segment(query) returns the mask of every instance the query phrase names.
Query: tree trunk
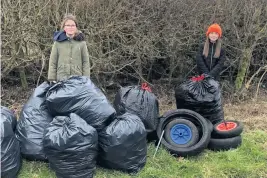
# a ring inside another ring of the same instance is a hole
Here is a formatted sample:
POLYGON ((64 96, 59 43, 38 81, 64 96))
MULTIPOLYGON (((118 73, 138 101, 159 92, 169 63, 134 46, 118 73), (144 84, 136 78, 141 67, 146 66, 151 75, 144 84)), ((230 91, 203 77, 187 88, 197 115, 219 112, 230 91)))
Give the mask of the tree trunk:
MULTIPOLYGON (((25 71, 23 67, 19 67, 19 73, 21 84, 23 89, 27 89, 28 87, 27 79, 26 78, 25 71)), ((22 47, 19 45, 22 45, 18 40, 15 45, 15 50, 18 55, 17 54, 16 58, 24 58, 24 53, 22 47)), ((19 62, 19 59, 18 60, 19 62)))
POLYGON ((28 84, 26 78, 25 72, 24 68, 20 68, 19 71, 20 78, 21 84, 23 88, 23 89, 27 89, 28 88, 28 84))
POLYGON ((251 58, 252 56, 252 49, 250 48, 246 48, 248 49, 245 49, 242 55, 243 57, 240 62, 239 67, 238 73, 235 81, 235 87, 236 91, 239 91, 242 87, 243 83, 245 79, 245 77, 249 67, 251 58))

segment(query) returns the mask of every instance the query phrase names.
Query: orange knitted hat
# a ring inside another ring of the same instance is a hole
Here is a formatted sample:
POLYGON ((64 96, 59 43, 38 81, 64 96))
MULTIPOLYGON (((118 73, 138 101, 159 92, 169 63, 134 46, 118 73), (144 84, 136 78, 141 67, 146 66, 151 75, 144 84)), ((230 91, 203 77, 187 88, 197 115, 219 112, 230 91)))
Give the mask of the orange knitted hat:
POLYGON ((214 32, 218 33, 220 38, 222 35, 222 30, 220 26, 216 23, 214 24, 213 24, 209 26, 207 31, 206 34, 208 37, 209 33, 214 32))

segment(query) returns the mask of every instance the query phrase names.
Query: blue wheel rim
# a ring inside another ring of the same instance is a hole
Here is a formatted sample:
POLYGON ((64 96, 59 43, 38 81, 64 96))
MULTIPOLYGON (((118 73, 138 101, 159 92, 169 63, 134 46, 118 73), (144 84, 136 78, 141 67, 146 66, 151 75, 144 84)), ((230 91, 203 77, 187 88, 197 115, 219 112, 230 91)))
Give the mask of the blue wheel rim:
POLYGON ((192 136, 192 132, 191 128, 184 124, 177 124, 172 127, 170 132, 170 136, 173 142, 177 144, 186 144, 191 140, 192 136))

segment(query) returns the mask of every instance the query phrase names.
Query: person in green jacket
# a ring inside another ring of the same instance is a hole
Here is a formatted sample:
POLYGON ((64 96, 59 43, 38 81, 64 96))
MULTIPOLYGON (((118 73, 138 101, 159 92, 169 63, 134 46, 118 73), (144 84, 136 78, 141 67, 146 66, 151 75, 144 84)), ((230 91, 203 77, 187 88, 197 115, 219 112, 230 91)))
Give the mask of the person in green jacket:
POLYGON ((48 76, 48 81, 55 82, 67 79, 68 78, 73 75, 86 76, 90 77, 90 67, 89 56, 84 34, 78 30, 77 25, 78 25, 75 16, 68 14, 63 19, 61 26, 62 30, 54 33, 54 43, 52 47, 49 63, 48 76))

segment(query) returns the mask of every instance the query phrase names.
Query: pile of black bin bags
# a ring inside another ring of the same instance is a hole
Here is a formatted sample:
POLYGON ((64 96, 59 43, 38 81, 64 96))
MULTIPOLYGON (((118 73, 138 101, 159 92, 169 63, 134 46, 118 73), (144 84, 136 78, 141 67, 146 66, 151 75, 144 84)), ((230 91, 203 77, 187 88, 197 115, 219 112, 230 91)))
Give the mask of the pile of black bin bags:
POLYGON ((55 171, 58 178, 72 177, 79 178, 83 178, 92 177, 95 169, 96 159, 98 148, 98 135, 96 129, 91 126, 85 122, 82 118, 75 114, 71 112, 70 116, 56 116, 46 129, 44 135, 43 143, 44 149, 49 161, 51 169, 55 171))
POLYGON ((107 99, 104 95, 91 81, 91 80, 85 77, 80 77, 72 77, 67 80, 63 82, 60 82, 54 85, 48 90, 47 95, 46 101, 50 112, 53 116, 64 115, 68 116, 70 113, 74 113, 78 115, 98 131, 102 130, 104 127, 108 126, 110 122, 114 119, 116 113, 114 108, 110 104, 107 99))
POLYGON ((114 106, 118 114, 121 115, 127 112, 137 115, 142 121, 144 123, 146 130, 148 134, 153 132, 156 130, 158 122, 159 114, 159 107, 158 100, 149 87, 146 83, 143 83, 141 87, 139 86, 134 86, 122 87, 118 92, 115 97, 114 106))
POLYGON ((187 80, 182 83, 175 88, 175 94, 177 109, 188 109, 193 110, 212 122, 213 124, 222 121, 224 118, 224 114, 221 97, 221 92, 220 87, 218 82, 208 75, 207 74, 203 74, 203 75, 195 77, 193 77, 189 80, 187 80))
POLYGON ((21 166, 21 162, 20 147, 19 142, 16 138, 14 133, 17 122, 17 120, 13 112, 7 108, 1 106, 1 121, 0 119, 1 133, 1 178, 15 178, 21 166))
MULTIPOLYGON (((135 113, 129 112, 132 110, 126 110, 117 114, 115 110, 101 91, 92 83, 90 79, 84 76, 73 76, 66 80, 51 85, 46 82, 37 87, 23 108, 21 112, 16 131, 16 135, 21 145, 21 153, 24 158, 32 160, 48 161, 51 169, 56 172, 57 177, 71 178, 82 177, 93 177, 97 163, 102 167, 119 170, 129 173, 136 173, 142 169, 146 163, 147 147, 146 139, 147 133, 146 127, 150 131, 156 130, 156 120, 158 117, 158 104, 156 99, 152 93, 146 94, 146 89, 137 89, 144 92, 135 96, 136 103, 141 102, 147 104, 149 97, 153 96, 154 106, 150 106, 150 110, 140 114, 135 108, 135 113), (151 112, 152 108, 154 112, 151 112)), ((139 108, 140 112, 144 110, 144 106, 139 108)), ((130 106, 126 102, 126 106, 130 106)))
POLYGON ((27 102, 23 107, 18 121, 16 132, 17 137, 20 142, 21 148, 21 153, 23 157, 29 160, 47 161, 46 155, 44 154, 42 141, 43 137, 44 130, 53 119, 49 113, 46 104, 46 94, 50 86, 47 82, 44 82, 34 90, 33 94, 32 94, 27 102))
POLYGON ((121 170, 125 172, 132 173, 136 173, 141 170, 142 167, 144 167, 146 160, 147 149, 146 144, 146 131, 144 125, 138 116, 128 113, 126 113, 120 116, 119 116, 107 127, 99 134, 100 139, 99 140, 100 151, 99 152, 99 159, 98 161, 101 166, 113 169, 121 170))

